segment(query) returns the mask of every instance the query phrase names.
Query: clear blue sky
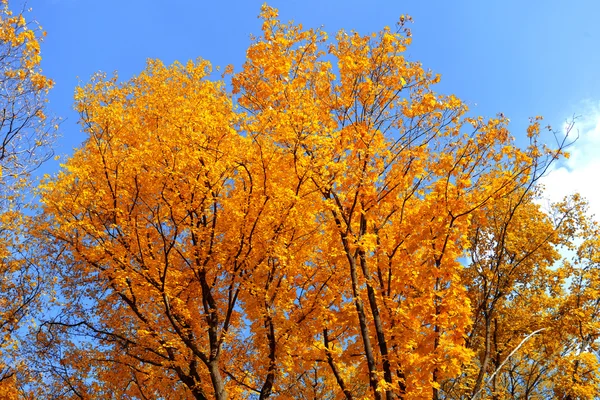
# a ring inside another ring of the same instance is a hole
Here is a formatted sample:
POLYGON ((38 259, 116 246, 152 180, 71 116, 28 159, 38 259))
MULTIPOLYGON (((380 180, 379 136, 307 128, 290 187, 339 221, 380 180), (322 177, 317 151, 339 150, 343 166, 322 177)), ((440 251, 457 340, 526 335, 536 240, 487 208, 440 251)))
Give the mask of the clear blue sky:
MULTIPOLYGON (((583 115, 590 122, 600 100, 600 52, 597 47, 600 42, 600 0, 582 0, 506 0, 500 1, 466 0, 453 1, 441 0, 420 1, 378 0, 365 1, 347 0, 273 0, 267 4, 279 8, 282 21, 294 20, 308 27, 322 26, 331 34, 342 28, 367 33, 379 30, 386 25, 393 26, 401 14, 413 15, 413 44, 407 51, 409 58, 442 75, 439 91, 454 94, 467 102, 475 114, 489 116, 502 112, 511 119, 511 127, 516 138, 522 136, 529 116, 544 115, 547 122, 560 128, 561 123, 572 114, 583 115)), ((77 124, 77 115, 72 110, 72 95, 78 79, 85 83, 95 71, 118 72, 123 80, 143 70, 147 58, 158 58, 167 63, 201 57, 221 66, 229 64, 239 67, 243 62, 250 34, 260 34, 260 21, 256 19, 263 1, 247 0, 214 1, 182 0, 29 0, 29 19, 35 18, 49 34, 42 45, 43 71, 57 83, 49 97, 50 113, 67 119, 61 126, 62 137, 57 146, 57 153, 68 154, 85 139, 77 124)))

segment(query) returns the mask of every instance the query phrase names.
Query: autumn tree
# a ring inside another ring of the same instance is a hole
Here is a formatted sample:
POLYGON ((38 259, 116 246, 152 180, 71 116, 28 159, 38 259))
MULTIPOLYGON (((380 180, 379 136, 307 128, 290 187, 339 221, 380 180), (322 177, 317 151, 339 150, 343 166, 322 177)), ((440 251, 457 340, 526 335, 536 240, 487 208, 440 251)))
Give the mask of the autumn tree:
POLYGON ((30 185, 29 174, 51 155, 50 143, 54 135, 54 128, 47 124, 45 114, 45 95, 53 83, 41 73, 39 66, 41 60, 39 42, 44 32, 35 24, 28 23, 22 13, 13 13, 5 0, 0 5, 0 292, 0 398, 11 398, 15 392, 16 372, 22 371, 22 361, 14 354, 18 344, 16 333, 29 310, 34 304, 40 289, 40 279, 38 267, 31 261, 32 251, 27 239, 28 218, 24 212, 27 202, 24 196, 30 185))
POLYGON ((567 238, 569 247, 574 255, 563 260, 563 275, 570 277, 566 285, 567 290, 561 300, 558 312, 559 318, 555 318, 555 333, 564 345, 555 347, 559 356, 555 358, 552 366, 553 382, 552 389, 554 397, 567 400, 582 398, 597 398, 600 394, 600 367, 599 358, 600 320, 600 299, 598 292, 600 285, 599 243, 600 229, 597 222, 590 217, 587 203, 576 194, 559 205, 561 209, 570 208, 575 211, 568 221, 567 238))
POLYGON ((76 398, 109 392, 125 397, 238 397, 250 388, 267 398, 272 392, 276 372, 275 347, 284 341, 274 336, 275 326, 293 333, 297 322, 309 314, 312 308, 293 310, 297 284, 312 285, 311 277, 322 275, 304 264, 312 255, 310 235, 317 231, 315 217, 300 221, 314 207, 315 195, 299 181, 295 190, 276 183, 286 181, 293 173, 274 144, 256 141, 237 132, 242 117, 236 114, 222 84, 206 80, 210 68, 206 61, 168 67, 152 61, 145 72, 122 86, 101 76, 77 93, 82 122, 90 137, 55 183, 48 184, 46 201, 48 213, 62 213, 73 229, 59 232, 62 221, 52 219, 48 230, 63 248, 68 267, 60 272, 69 314, 48 323, 46 352, 59 329, 72 329, 99 342, 102 346, 84 351, 67 347, 63 362, 46 366, 76 398), (71 208, 74 203, 92 201, 84 205, 92 214, 71 208), (249 331, 256 331, 256 344, 249 346, 249 331), (97 384, 85 387, 88 371, 97 384), (74 277, 74 264, 82 268, 74 277), (98 180, 99 166, 105 179, 98 180))
POLYGON ((550 215, 544 211, 536 200, 538 193, 525 187, 482 207, 474 218, 470 239, 468 267, 462 271, 463 281, 468 289, 472 308, 473 323, 467 337, 467 346, 475 351, 475 358, 465 367, 459 377, 444 383, 445 398, 532 398, 536 396, 547 397, 550 362, 564 343, 554 340, 561 336, 555 325, 562 299, 565 271, 556 265, 560 259, 559 246, 564 243, 564 233, 569 220, 575 212, 574 208, 565 208, 550 215))
POLYGON ((213 77, 207 60, 167 66, 152 60, 141 74, 125 82, 99 74, 76 92, 76 104, 87 139, 56 177, 49 178, 40 189, 45 213, 38 226, 39 237, 47 241, 48 253, 61 255, 48 272, 60 276, 55 306, 63 311, 46 320, 38 333, 46 394, 62 398, 331 398, 416 399, 479 395, 521 335, 556 323, 547 311, 561 308, 552 298, 560 295, 565 276, 552 270, 561 238, 560 227, 534 201, 538 179, 563 152, 564 142, 553 150, 539 144, 540 122, 535 119, 528 130, 531 145, 521 150, 508 131, 506 118, 469 117, 466 105, 452 95, 439 95, 432 90, 440 78, 403 56, 411 40, 404 16, 396 31, 387 28, 374 35, 340 32, 330 41, 325 32, 279 22, 276 9, 262 7, 262 36, 252 42, 240 72, 231 75, 231 87, 213 77), (535 298, 527 307, 514 326, 509 310, 535 298))

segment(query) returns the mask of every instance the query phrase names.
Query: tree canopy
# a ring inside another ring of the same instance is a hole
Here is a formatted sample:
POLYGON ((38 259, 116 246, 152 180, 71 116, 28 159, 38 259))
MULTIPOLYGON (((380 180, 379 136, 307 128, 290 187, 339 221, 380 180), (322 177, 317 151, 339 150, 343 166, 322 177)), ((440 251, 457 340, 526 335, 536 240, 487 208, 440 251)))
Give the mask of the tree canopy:
MULTIPOLYGON (((598 226, 587 213, 585 200, 576 195, 542 208, 540 179, 565 152, 569 138, 560 139, 554 148, 547 147, 540 116, 533 118, 526 132, 528 146, 518 147, 503 115, 488 119, 469 115, 467 105, 454 96, 435 93, 440 77, 404 55, 411 41, 408 17, 401 17, 397 27, 369 35, 340 31, 331 40, 325 32, 279 21, 276 9, 262 7, 262 35, 254 39, 239 72, 228 66, 220 78, 206 59, 168 65, 151 59, 142 73, 124 82, 100 73, 76 90, 75 102, 87 140, 38 190, 42 205, 36 216, 23 221, 33 236, 20 254, 34 253, 36 271, 45 278, 45 307, 38 313, 26 346, 29 358, 25 369, 5 374, 15 398, 116 399, 423 399, 534 398, 592 399, 600 395, 598 226)), ((1 39, 8 50, 20 45, 26 76, 16 67, 4 73, 12 79, 25 79, 32 94, 42 93, 52 84, 35 69, 39 61, 37 41, 18 18, 5 26, 28 33, 24 39, 1 39)), ((24 292, 15 304, 27 306, 27 293, 37 297, 40 285, 30 277, 17 280, 30 258, 18 256, 4 283, 24 292)), ((19 122, 42 117, 41 108, 11 117, 19 122)), ((0 313, 10 337, 16 310, 0 313)))

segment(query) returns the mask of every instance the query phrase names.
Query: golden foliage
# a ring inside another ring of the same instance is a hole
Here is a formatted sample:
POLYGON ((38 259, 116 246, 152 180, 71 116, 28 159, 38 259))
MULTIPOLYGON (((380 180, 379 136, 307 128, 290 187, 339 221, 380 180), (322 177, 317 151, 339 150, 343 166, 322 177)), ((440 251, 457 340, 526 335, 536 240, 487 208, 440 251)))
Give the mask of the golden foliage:
MULTIPOLYGON (((50 270, 61 278, 56 305, 65 312, 45 324, 38 337, 50 361, 50 374, 65 398, 296 398, 469 398, 485 393, 497 398, 550 391, 562 397, 569 386, 573 396, 594 396, 597 384, 595 349, 596 335, 595 272, 556 266, 559 245, 570 242, 579 204, 556 205, 554 214, 542 211, 535 201, 537 181, 562 151, 539 146, 539 119, 528 128, 529 147, 521 150, 513 142, 504 117, 489 119, 466 117, 467 108, 459 99, 432 91, 439 78, 403 56, 411 38, 403 17, 397 30, 386 28, 374 35, 339 32, 331 42, 325 32, 279 22, 275 8, 262 7, 263 35, 252 42, 241 71, 232 74, 231 88, 213 77, 207 60, 167 66, 152 60, 141 74, 125 82, 99 74, 76 92, 76 107, 89 140, 64 164, 59 175, 46 181, 41 189, 45 220, 38 225, 41 237, 49 237, 60 259, 50 270), (508 381, 514 377, 545 376, 532 387, 523 388, 508 381), (565 278, 579 275, 581 285, 564 291, 565 278), (578 332, 563 327, 577 313, 578 332), (566 344, 577 340, 582 351, 571 352, 566 344), (539 329, 541 333, 521 344, 523 337, 539 329), (578 384, 560 383, 558 376, 578 384)), ((596 261, 596 253, 582 250, 579 263, 596 261)))

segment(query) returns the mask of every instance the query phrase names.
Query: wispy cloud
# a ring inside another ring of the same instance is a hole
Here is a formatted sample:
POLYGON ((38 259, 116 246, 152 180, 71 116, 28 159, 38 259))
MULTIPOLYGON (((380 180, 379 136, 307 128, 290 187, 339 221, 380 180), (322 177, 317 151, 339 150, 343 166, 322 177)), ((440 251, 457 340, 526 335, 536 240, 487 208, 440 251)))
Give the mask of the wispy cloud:
MULTIPOLYGON (((579 134, 579 139, 569 148, 570 158, 567 160, 563 160, 556 164, 542 180, 545 189, 544 196, 546 201, 553 202, 562 200, 565 196, 575 193, 579 193, 589 201, 590 211, 598 221, 600 217, 600 103, 587 103, 580 116, 576 118, 574 126, 569 135, 575 137, 579 134)), ((563 130, 563 135, 567 129, 568 125, 564 125, 563 130)))

